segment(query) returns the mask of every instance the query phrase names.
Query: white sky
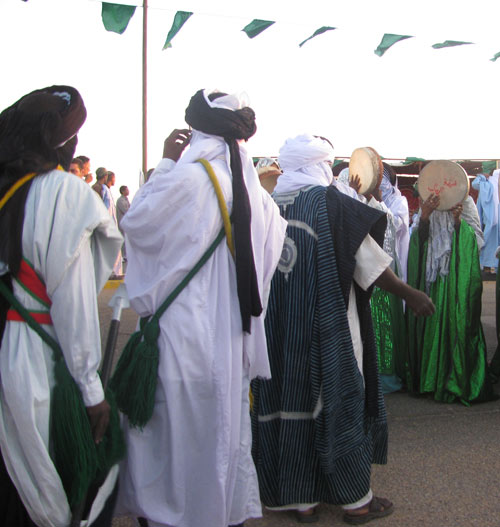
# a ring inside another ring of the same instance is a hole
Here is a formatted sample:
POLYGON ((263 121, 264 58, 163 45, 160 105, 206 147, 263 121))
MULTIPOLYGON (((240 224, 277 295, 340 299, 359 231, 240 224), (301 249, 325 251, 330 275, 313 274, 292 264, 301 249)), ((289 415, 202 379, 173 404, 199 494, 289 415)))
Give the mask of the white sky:
MULTIPOLYGON (((496 63, 489 60, 500 50, 500 3, 495 0, 377 0, 309 0, 300 2, 287 0, 210 0, 149 0, 149 119, 148 166, 153 167, 160 159, 163 140, 173 128, 185 127, 184 112, 192 94, 201 88, 216 88, 226 91, 246 91, 257 116, 258 133, 247 144, 252 156, 276 155, 285 138, 305 131, 325 136, 333 142, 337 156, 349 156, 356 147, 372 146, 385 158, 423 157, 429 159, 471 159, 500 158, 499 133, 500 58, 496 63), (177 9, 195 12, 173 41, 173 48, 161 51, 177 9), (390 48, 382 58, 373 53, 385 32, 415 36, 390 48), (273 20, 277 23, 251 41, 241 29, 254 18, 273 20), (435 50, 430 45, 447 40, 472 41, 475 45, 435 50), (319 36, 299 48, 298 44, 324 24, 338 28, 319 36)), ((0 0, 0 110, 6 107, 31 90, 54 84, 73 84, 82 93, 89 115, 80 133, 77 154, 90 156, 93 171, 101 165, 117 173, 117 187, 126 183, 133 194, 137 187, 141 164, 142 58, 142 11, 139 7, 123 35, 106 32, 101 21, 101 4, 94 0, 0 0)))

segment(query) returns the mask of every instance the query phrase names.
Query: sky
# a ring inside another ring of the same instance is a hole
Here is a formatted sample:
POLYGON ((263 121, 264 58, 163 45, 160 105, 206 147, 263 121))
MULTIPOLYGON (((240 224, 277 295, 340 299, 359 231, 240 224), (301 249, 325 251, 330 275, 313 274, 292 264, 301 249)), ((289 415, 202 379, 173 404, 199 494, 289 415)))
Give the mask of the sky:
MULTIPOLYGON (((500 121, 500 61, 489 61, 500 49, 500 3, 495 0, 422 0, 418 1, 400 0, 310 0, 299 2, 292 0, 210 0, 149 0, 148 57, 148 167, 154 167, 161 158, 163 141, 174 128, 185 128, 184 112, 191 96, 200 88, 211 88, 229 92, 246 92, 255 111, 258 130, 246 146, 253 156, 276 156, 286 138, 306 132, 330 138, 338 157, 347 157, 358 147, 371 146, 387 159, 418 157, 429 159, 500 159, 499 133, 500 121), (161 50, 177 10, 194 12, 167 50, 161 50), (386 32, 414 36, 393 46, 380 58, 374 52, 386 32), (275 24, 252 40, 241 29, 253 19, 274 20, 275 24), (475 44, 437 50, 430 46, 448 40, 467 41, 475 44), (337 28, 307 42, 302 48, 298 45, 322 25, 337 28)), ((95 0, 0 0, 0 110, 6 107, 31 90, 54 84, 70 84, 81 92, 89 115, 81 130, 76 154, 90 156, 92 171, 101 165, 116 173, 118 183, 113 192, 117 197, 119 185, 128 185, 132 194, 137 190, 142 160, 142 11, 139 7, 123 35, 106 32, 101 19, 101 3, 95 0)), ((133 0, 116 0, 121 3, 134 4, 133 0)))

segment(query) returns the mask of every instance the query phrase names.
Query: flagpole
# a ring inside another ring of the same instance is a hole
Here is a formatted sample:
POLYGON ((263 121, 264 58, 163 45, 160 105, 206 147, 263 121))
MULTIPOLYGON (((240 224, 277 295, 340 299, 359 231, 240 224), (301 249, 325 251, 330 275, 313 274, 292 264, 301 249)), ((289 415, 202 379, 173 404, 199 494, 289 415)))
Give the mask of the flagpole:
POLYGON ((145 179, 148 170, 147 165, 147 34, 148 12, 148 0, 143 0, 143 60, 142 77, 143 93, 142 138, 142 170, 145 179))

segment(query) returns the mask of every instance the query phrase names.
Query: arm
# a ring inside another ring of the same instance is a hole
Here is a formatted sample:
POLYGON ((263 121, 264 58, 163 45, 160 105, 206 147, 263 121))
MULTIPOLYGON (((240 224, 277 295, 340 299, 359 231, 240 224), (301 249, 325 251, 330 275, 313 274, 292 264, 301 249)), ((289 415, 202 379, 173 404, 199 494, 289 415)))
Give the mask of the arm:
POLYGON ((89 238, 81 247, 79 255, 66 271, 52 295, 51 315, 59 343, 63 351, 65 362, 72 376, 75 380, 81 392, 88 413, 94 440, 99 444, 105 432, 109 421, 109 406, 105 399, 102 385, 97 371, 101 360, 101 344, 94 270, 89 238))
POLYGON ((413 288, 398 278, 390 268, 388 267, 377 279, 374 283, 377 287, 395 295, 405 301, 415 314, 417 316, 431 316, 435 311, 435 307, 431 299, 423 292, 413 288))

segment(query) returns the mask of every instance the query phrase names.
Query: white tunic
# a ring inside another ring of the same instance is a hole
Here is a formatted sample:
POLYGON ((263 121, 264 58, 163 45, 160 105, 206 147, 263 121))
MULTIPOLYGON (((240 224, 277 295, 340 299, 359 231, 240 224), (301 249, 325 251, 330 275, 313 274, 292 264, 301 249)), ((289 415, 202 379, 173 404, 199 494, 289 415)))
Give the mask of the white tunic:
MULTIPOLYGON (((259 376, 270 378, 263 316, 252 318, 251 335, 243 335, 236 285, 235 266, 224 239, 214 253, 161 318, 159 378, 154 414, 144 430, 127 429, 128 456, 120 481, 119 512, 148 518, 150 526, 165 525, 179 527, 224 526, 241 523, 248 518, 262 516, 256 473, 250 453, 251 439, 248 400, 249 379, 259 376)), ((148 182, 139 190, 121 224, 126 238, 128 265, 125 281, 132 306, 140 316, 152 314, 192 268, 218 234, 222 226, 222 219, 211 181, 202 165, 194 161, 201 157, 210 162, 217 176, 230 212, 232 208, 232 187, 228 147, 222 139, 194 131, 190 148, 176 166, 169 160, 162 160, 148 182)), ((258 283, 262 301, 266 305, 270 282, 282 251, 286 224, 273 200, 261 186, 250 157, 240 146, 243 170, 252 210, 251 232, 258 283)))
MULTIPOLYGON (((26 203, 22 245, 24 257, 32 263, 36 271, 43 279, 52 305, 50 310, 53 326, 43 325, 44 329, 60 343, 69 370, 80 388, 86 406, 96 405, 103 400, 103 391, 97 372, 101 357, 101 349, 97 299, 97 293, 104 285, 123 240, 100 199, 83 180, 61 171, 54 171, 33 180, 26 203)), ((0 445, 7 469, 33 521, 40 527, 68 527, 71 513, 62 484, 49 454, 49 430, 51 391, 54 384, 52 350, 26 323, 7 321, 0 351, 0 445)), ((115 483, 118 467, 114 467, 99 492, 90 513, 89 523, 96 519, 115 483)), ((14 294, 27 309, 40 309, 40 305, 13 280, 14 294)))

